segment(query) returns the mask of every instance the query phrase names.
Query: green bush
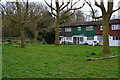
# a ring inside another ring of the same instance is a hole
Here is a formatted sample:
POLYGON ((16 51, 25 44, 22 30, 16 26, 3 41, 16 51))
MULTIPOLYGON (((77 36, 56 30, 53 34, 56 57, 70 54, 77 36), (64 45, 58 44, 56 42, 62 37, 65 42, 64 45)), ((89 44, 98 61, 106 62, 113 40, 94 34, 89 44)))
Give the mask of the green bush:
POLYGON ((13 41, 13 43, 17 43, 17 41, 13 41))
POLYGON ((30 43, 30 41, 25 41, 25 43, 30 43))
POLYGON ((6 43, 8 44, 4 44, 4 45, 9 46, 13 43, 6 43))
POLYGON ((5 41, 10 42, 12 41, 9 39, 5 41))

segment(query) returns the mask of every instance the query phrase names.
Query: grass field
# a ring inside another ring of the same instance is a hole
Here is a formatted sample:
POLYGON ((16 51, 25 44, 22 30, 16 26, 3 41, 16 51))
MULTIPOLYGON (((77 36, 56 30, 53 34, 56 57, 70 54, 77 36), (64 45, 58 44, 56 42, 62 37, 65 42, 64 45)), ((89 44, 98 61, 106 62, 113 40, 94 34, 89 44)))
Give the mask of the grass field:
MULTIPOLYGON (((31 46, 27 46, 26 48, 22 48, 11 46, 4 46, 3 49, 3 78, 118 78, 118 58, 107 59, 103 60, 93 61, 85 61, 86 58, 92 58, 105 57, 99 54, 101 53, 102 47, 100 46, 91 46, 73 45, 63 45, 59 47, 55 47, 54 45, 33 45, 31 46), (94 53, 97 55, 92 55, 94 53)), ((112 54, 113 55, 117 55, 118 51, 118 47, 110 47, 112 54)))

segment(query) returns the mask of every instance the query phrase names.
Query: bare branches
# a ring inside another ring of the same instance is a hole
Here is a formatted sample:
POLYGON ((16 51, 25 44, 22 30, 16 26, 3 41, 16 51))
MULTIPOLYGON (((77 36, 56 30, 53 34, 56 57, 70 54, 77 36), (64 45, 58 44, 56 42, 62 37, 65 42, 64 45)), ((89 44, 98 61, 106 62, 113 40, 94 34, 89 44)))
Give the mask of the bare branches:
POLYGON ((6 14, 10 15, 8 14, 12 14, 12 12, 7 10, 5 7, 5 4, 4 6, 1 2, 0 4, 1 6, 6 13, 6 14))
POLYGON ((95 1, 95 5, 101 9, 102 13, 106 12, 106 10, 104 6, 103 0, 101 0, 100 4, 100 6, 96 0, 93 1, 95 1))
POLYGON ((94 0, 95 2, 95 4, 96 6, 101 8, 101 7, 96 0, 94 0))
MULTIPOLYGON (((84 2, 82 6, 77 8, 73 8, 73 5, 71 5, 71 7, 64 12, 64 14, 69 13, 67 12, 72 11, 74 12, 70 15, 73 15, 75 11, 82 8, 85 4, 84 2)), ((79 1, 80 1, 81 0, 79 0, 79 1)), ((76 2, 75 3, 76 5, 76 2)))
POLYGON ((72 6, 76 5, 80 0, 79 0, 75 2, 72 6))
POLYGON ((67 7, 70 3, 71 2, 67 2, 67 4, 63 7, 62 8, 60 7, 61 8, 60 11, 67 7))
MULTIPOLYGON (((54 10, 55 10, 57 9, 53 8, 53 6, 49 5, 46 1, 46 0, 43 1, 48 5, 46 6, 48 6, 54 10)), ((51 1, 51 3, 52 3, 52 2, 51 1)))
POLYGON ((26 4, 26 8, 24 18, 22 24, 24 24, 28 15, 28 8, 29 10, 28 0, 27 0, 26 4))
POLYGON ((61 8, 64 4, 63 0, 62 3, 59 8, 61 8))
POLYGON ((59 12, 65 9, 66 7, 67 9, 65 12, 65 14, 70 11, 76 12, 75 11, 82 8, 85 4, 84 2, 82 6, 77 8, 73 8, 75 4, 76 5, 80 0, 79 0, 73 3, 73 0, 69 0, 66 5, 62 0, 62 4, 59 6, 59 2, 55 3, 58 4, 58 7, 56 4, 56 8, 55 9, 52 5, 52 0, 51 1, 51 5, 50 5, 45 1, 47 0, 44 0, 47 6, 51 8, 51 13, 55 16, 57 16, 58 8, 59 10, 59 12), (56 11, 56 14, 53 12, 56 11), (69 8, 68 9, 68 7, 69 7, 69 8))
POLYGON ((17 17, 14 17, 15 19, 12 18, 13 13, 7 9, 5 5, 2 4, 4 3, 0 3, 1 6, 3 10, 7 15, 6 18, 9 19, 11 19, 9 20, 15 23, 17 23, 16 18, 17 17), (7 16, 8 16, 8 17, 7 18, 7 16))
POLYGON ((52 11, 56 11, 56 10, 52 5, 52 0, 51 1, 51 5, 49 5, 46 1, 46 0, 43 1, 48 5, 46 6, 50 7, 51 11, 51 13, 55 16, 57 15, 52 11))
POLYGON ((116 11, 120 10, 120 7, 116 9, 111 12, 112 13, 116 12, 116 11))
MULTIPOLYGON (((96 19, 102 18, 102 16, 97 17, 95 16, 95 12, 90 2, 89 2, 85 0, 86 3, 88 4, 92 11, 92 16, 95 20, 96 19)), ((98 5, 97 1, 96 4, 97 5, 98 5)))

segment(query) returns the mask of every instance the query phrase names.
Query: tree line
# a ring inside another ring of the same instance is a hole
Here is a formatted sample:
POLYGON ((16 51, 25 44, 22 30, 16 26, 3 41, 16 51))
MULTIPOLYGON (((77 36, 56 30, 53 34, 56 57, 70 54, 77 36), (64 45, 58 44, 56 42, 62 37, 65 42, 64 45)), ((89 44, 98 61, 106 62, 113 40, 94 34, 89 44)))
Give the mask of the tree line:
POLYGON ((3 36, 19 36, 21 37, 20 42, 21 40, 21 47, 25 47, 24 40, 25 42, 25 37, 30 37, 34 38, 34 41, 37 42, 39 36, 44 42, 45 35, 46 33, 50 34, 49 31, 55 32, 55 45, 58 46, 59 46, 59 28, 60 24, 67 23, 71 23, 83 21, 87 20, 85 18, 85 17, 80 10, 80 9, 84 7, 85 4, 87 4, 91 9, 92 18, 96 20, 97 19, 101 18, 102 19, 103 31, 103 53, 106 54, 110 54, 109 45, 108 32, 109 34, 109 21, 111 17, 114 12, 119 10, 120 8, 119 6, 117 9, 113 10, 113 0, 107 1, 107 9, 105 8, 103 0, 100 0, 100 3, 99 3, 95 0, 94 1, 95 6, 99 8, 101 11, 102 15, 100 16, 96 15, 97 13, 97 9, 96 11, 89 0, 84 0, 83 4, 77 7, 74 6, 80 2, 80 0, 79 0, 75 2, 72 0, 68 0, 68 2, 66 2, 63 0, 62 1, 61 5, 59 1, 60 0, 55 0, 55 6, 53 6, 53 0, 51 0, 50 4, 45 0, 44 0, 45 4, 37 3, 32 2, 32 3, 27 0, 25 1, 27 2, 20 2, 17 0, 15 1, 17 2, 8 2, 5 4, 1 4, 1 11, 3 22, 3 36))
MULTIPOLYGON (((29 38, 34 39, 35 42, 39 41, 37 40, 44 41, 45 41, 45 36, 47 40, 49 34, 54 36, 55 32, 55 18, 51 13, 46 5, 42 3, 28 2, 29 1, 25 2, 21 2, 15 1, 17 2, 8 2, 4 4, 1 4, 1 10, 3 25, 2 32, 3 32, 2 36, 5 37, 21 37, 21 47, 25 46, 24 45, 24 42, 25 38, 29 38)), ((80 14, 82 13, 81 11, 77 11, 76 13, 71 16, 68 15, 73 14, 70 12, 66 14, 63 13, 66 11, 63 11, 59 14, 61 15, 60 19, 60 23, 62 24, 65 23, 71 23, 76 22, 85 21, 84 17, 85 16, 80 14), (77 19, 75 18, 77 15, 77 19)), ((54 40, 51 42, 54 43, 54 40)), ((47 43, 52 43, 50 42, 49 42, 47 43)))

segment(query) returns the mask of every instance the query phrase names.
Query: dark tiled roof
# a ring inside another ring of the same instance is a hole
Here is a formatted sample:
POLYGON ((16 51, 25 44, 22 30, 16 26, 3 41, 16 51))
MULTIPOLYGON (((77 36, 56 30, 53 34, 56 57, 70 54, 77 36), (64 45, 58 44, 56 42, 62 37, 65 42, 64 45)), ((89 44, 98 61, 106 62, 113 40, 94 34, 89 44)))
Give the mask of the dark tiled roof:
MULTIPOLYGON (((61 24, 60 27, 71 27, 84 26, 89 26, 102 25, 102 21, 93 21, 89 22, 83 22, 71 24, 61 24)), ((112 19, 114 20, 110 20, 110 24, 120 24, 120 19, 112 19)))

